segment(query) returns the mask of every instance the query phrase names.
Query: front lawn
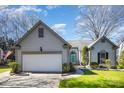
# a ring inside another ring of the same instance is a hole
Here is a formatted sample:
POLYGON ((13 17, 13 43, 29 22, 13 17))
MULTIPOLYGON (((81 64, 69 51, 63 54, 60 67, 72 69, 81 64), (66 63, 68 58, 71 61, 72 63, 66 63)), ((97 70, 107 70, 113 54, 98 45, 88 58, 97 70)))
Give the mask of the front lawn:
POLYGON ((92 70, 84 70, 85 75, 80 76, 80 77, 68 79, 60 81, 59 87, 62 88, 124 88, 124 72, 118 71, 108 71, 92 70))
POLYGON ((7 66, 0 66, 0 73, 4 72, 9 71, 12 69, 7 66))

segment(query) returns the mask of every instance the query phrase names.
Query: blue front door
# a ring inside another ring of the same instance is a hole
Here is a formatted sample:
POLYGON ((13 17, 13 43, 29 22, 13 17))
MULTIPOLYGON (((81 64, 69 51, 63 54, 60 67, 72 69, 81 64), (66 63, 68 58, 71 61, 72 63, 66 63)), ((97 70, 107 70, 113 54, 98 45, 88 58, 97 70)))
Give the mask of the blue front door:
POLYGON ((77 60, 77 56, 75 52, 71 52, 70 58, 71 62, 71 63, 76 64, 77 60))

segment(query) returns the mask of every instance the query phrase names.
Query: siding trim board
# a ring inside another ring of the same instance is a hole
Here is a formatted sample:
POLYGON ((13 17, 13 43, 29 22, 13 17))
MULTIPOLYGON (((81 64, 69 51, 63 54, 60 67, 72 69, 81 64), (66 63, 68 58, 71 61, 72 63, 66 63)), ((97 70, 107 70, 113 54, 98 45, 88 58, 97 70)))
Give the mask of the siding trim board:
POLYGON ((42 51, 44 52, 36 51, 22 51, 22 54, 61 54, 63 52, 61 51, 42 51))

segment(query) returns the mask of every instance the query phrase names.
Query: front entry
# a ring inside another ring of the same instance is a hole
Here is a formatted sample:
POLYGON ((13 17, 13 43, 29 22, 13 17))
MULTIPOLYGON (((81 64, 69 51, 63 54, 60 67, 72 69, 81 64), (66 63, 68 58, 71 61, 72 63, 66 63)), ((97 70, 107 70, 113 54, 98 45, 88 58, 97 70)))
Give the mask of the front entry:
POLYGON ((77 62, 77 56, 75 52, 73 50, 70 55, 70 57, 71 63, 76 64, 77 62))
POLYGON ((104 49, 102 52, 101 50, 98 54, 98 64, 102 64, 105 63, 105 60, 108 59, 108 51, 107 53, 104 49))

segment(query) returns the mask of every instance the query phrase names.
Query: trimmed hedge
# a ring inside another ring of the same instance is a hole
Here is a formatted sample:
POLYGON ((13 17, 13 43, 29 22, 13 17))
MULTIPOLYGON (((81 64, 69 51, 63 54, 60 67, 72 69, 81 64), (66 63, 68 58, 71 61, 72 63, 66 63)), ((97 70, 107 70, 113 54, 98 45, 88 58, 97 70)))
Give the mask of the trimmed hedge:
POLYGON ((117 68, 120 69, 124 69, 124 66, 122 65, 118 65, 117 68))
POLYGON ((62 65, 62 68, 63 72, 71 72, 75 71, 75 69, 72 63, 69 64, 65 63, 62 65))
POLYGON ((105 62, 105 64, 108 70, 109 69, 111 68, 111 60, 110 59, 106 59, 105 62))
POLYGON ((117 69, 117 66, 111 66, 111 69, 117 69))
POLYGON ((99 64, 99 68, 107 68, 106 65, 107 64, 99 64))
POLYGON ((12 67, 11 73, 19 73, 19 64, 16 62, 11 62, 8 64, 11 69, 12 67))
POLYGON ((64 72, 69 72, 70 70, 70 65, 66 63, 65 62, 62 66, 63 73, 64 72))
POLYGON ((98 63, 96 62, 91 62, 90 64, 91 68, 95 69, 98 68, 98 63))

